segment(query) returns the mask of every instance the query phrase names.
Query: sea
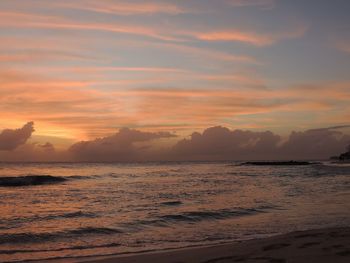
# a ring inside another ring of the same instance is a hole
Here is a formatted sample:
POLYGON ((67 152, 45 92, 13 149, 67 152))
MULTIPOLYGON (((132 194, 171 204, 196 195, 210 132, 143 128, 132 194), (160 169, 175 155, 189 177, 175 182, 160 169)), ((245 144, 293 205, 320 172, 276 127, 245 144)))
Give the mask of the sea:
POLYGON ((242 165, 238 162, 189 162, 173 163, 139 163, 127 164, 103 163, 0 163, 0 262, 36 261, 54 259, 79 260, 83 257, 87 260, 97 256, 125 254, 214 244, 258 238, 299 230, 350 225, 350 165, 325 162, 317 162, 311 165, 269 166, 242 165))

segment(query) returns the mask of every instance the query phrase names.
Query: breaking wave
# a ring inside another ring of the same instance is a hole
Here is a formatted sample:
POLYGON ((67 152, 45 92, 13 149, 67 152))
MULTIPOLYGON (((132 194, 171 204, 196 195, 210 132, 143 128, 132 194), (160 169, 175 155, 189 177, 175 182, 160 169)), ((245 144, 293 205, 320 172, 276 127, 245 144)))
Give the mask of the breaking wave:
POLYGON ((182 202, 180 201, 166 201, 168 202, 164 202, 160 203, 161 205, 168 206, 178 206, 182 204, 182 202))
POLYGON ((66 181, 70 179, 82 179, 87 177, 81 176, 63 176, 41 175, 25 175, 27 176, 6 177, 0 177, 0 187, 11 187, 32 186, 41 185, 52 184, 61 183, 66 181))

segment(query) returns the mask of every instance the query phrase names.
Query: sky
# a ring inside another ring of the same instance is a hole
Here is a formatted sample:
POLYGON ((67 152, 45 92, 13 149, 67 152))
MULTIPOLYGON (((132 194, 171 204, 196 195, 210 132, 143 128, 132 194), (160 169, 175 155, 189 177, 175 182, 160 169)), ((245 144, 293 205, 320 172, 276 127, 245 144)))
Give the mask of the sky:
POLYGON ((293 0, 178 0, 170 1, 80 0, 71 1, 25 0, 0 0, 0 160, 95 160, 97 154, 101 161, 204 159, 259 159, 263 157, 276 158, 321 158, 341 152, 349 141, 350 105, 350 2, 346 0, 293 0))

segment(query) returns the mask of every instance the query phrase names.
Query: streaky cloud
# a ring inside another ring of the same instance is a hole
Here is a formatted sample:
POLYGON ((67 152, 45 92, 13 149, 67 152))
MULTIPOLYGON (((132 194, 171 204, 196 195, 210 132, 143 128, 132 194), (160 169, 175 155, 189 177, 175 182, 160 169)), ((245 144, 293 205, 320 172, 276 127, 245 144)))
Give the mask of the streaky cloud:
POLYGON ((74 9, 94 12, 99 13, 112 14, 125 16, 134 15, 143 15, 162 14, 166 14, 175 15, 187 12, 188 11, 184 8, 172 3, 163 1, 157 2, 154 1, 150 2, 141 2, 119 1, 101 0, 97 1, 85 0, 78 1, 60 1, 54 4, 58 7, 70 9, 74 9))
POLYGON ((213 42, 239 42, 255 46, 260 47, 271 45, 283 40, 288 39, 292 39, 299 38, 305 35, 308 29, 308 25, 298 25, 296 27, 277 32, 257 32, 248 30, 238 29, 222 29, 209 31, 187 32, 183 33, 195 38, 199 40, 213 42))
POLYGON ((259 7, 263 9, 271 9, 275 6, 276 2, 275 0, 227 0, 228 4, 234 7, 259 7))
POLYGON ((314 129, 310 129, 310 131, 321 131, 330 130, 334 130, 341 129, 350 128, 350 125, 337 125, 339 126, 334 126, 323 128, 314 129))

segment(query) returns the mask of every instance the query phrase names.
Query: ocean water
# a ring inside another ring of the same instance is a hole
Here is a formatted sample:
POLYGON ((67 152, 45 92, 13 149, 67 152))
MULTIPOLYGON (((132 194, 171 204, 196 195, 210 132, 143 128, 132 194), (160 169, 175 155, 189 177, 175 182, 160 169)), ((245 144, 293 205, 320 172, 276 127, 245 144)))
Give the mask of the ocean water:
POLYGON ((84 256, 108 255, 210 244, 261 237, 297 230, 335 226, 350 226, 350 166, 321 163, 308 166, 241 166, 236 163, 220 162, 218 163, 158 163, 134 164, 0 164, 0 262, 12 262, 28 260, 39 260, 55 258, 74 258, 84 256))

